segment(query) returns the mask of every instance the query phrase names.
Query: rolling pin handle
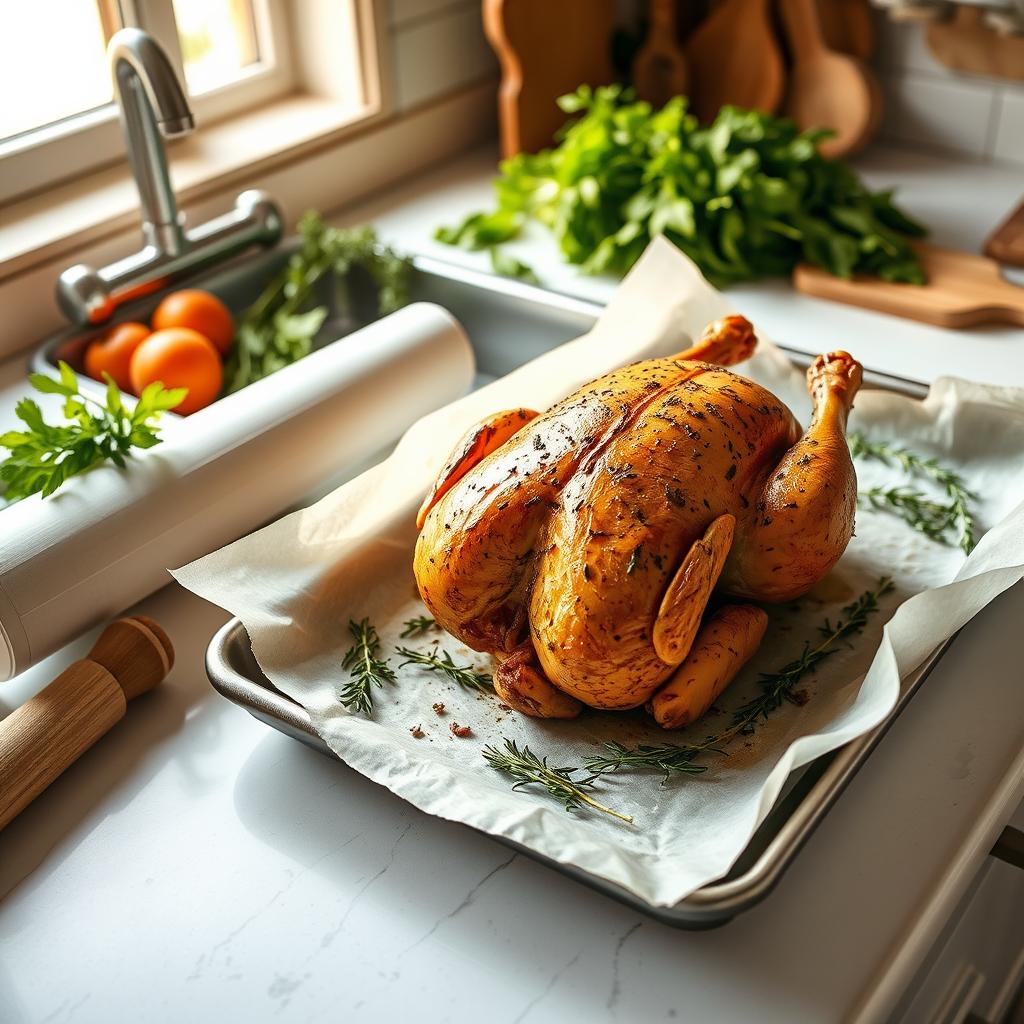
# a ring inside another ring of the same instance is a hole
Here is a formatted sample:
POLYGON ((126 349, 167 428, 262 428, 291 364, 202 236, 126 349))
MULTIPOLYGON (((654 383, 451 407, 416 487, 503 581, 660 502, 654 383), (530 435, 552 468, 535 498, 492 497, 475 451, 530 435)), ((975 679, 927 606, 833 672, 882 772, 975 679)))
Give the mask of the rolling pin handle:
POLYGON ((156 622, 141 616, 116 620, 105 629, 87 657, 73 663, 43 690, 0 722, 0 830, 6 825, 124 716, 128 701, 158 685, 170 671, 174 660, 173 647, 164 631, 156 622))

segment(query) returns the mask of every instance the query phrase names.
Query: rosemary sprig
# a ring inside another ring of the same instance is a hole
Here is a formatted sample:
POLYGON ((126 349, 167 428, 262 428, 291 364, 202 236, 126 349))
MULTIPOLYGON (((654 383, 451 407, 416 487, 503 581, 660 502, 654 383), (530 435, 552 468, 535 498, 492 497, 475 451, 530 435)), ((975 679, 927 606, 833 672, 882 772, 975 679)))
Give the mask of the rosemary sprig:
POLYGON ((475 671, 471 666, 460 666, 455 663, 448 652, 435 650, 422 653, 399 645, 396 649, 396 653, 405 659, 399 666, 400 668, 410 664, 417 665, 429 671, 442 673, 452 681, 465 688, 485 692, 493 691, 493 684, 490 674, 475 671))
POLYGON ((864 631, 871 616, 879 610, 879 599, 894 590, 892 578, 884 577, 879 580, 876 589, 863 592, 857 599, 843 608, 844 617, 833 624, 827 619, 818 631, 822 638, 816 646, 806 643, 801 655, 774 673, 761 673, 759 679, 762 693, 736 710, 733 719, 733 734, 751 732, 758 721, 766 718, 786 700, 791 699, 797 683, 816 668, 821 662, 835 653, 839 644, 864 631))
POLYGON ((592 789, 596 778, 595 773, 586 778, 572 779, 573 775, 583 769, 566 767, 555 768, 548 765, 546 757, 540 758, 525 744, 521 751, 515 741, 506 739, 504 751, 489 745, 483 748, 482 755, 491 767, 507 774, 515 780, 513 790, 531 784, 540 785, 550 794, 560 800, 568 812, 586 805, 632 825, 633 818, 616 811, 596 801, 585 791, 592 789))
POLYGON ((597 775, 624 768, 650 768, 663 772, 666 780, 674 774, 700 774, 707 770, 706 766, 693 764, 696 757, 706 749, 703 745, 641 744, 631 748, 617 742, 608 742, 604 744, 610 756, 586 758, 586 768, 597 775))
POLYGON ((436 626, 435 619, 429 616, 418 616, 404 622, 404 628, 400 635, 401 638, 410 638, 425 633, 436 626))
POLYGON ((377 631, 367 617, 358 622, 350 619, 348 627, 354 642, 343 658, 342 667, 350 672, 350 679, 338 694, 340 702, 346 707, 368 714, 372 711, 373 701, 372 687, 396 682, 395 673, 386 660, 378 657, 380 643, 377 631))
POLYGON ((949 544, 948 534, 957 536, 957 545, 968 555, 976 545, 976 525, 969 503, 976 498, 959 474, 943 466, 934 458, 926 458, 903 447, 883 442, 872 442, 856 431, 848 436, 852 458, 874 459, 888 466, 898 465, 909 475, 929 479, 941 487, 947 499, 945 503, 932 500, 920 491, 907 486, 872 488, 860 495, 862 503, 876 510, 887 510, 897 515, 913 528, 935 542, 949 544))
POLYGON ((591 757, 586 760, 586 768, 596 775, 627 768, 649 768, 664 772, 666 779, 673 773, 693 773, 702 769, 691 763, 702 754, 721 751, 735 737, 753 732, 759 721, 766 719, 787 700, 794 700, 795 686, 824 660, 836 652, 838 645, 863 631, 872 615, 879 610, 879 599, 894 589, 891 578, 881 578, 875 589, 866 591, 843 609, 844 617, 833 624, 827 618, 818 631, 822 639, 815 646, 808 642, 799 656, 774 673, 761 673, 759 680, 761 692, 734 711, 732 723, 727 729, 696 744, 676 745, 671 744, 645 745, 629 748, 617 743, 605 743, 609 754, 602 757, 591 757))

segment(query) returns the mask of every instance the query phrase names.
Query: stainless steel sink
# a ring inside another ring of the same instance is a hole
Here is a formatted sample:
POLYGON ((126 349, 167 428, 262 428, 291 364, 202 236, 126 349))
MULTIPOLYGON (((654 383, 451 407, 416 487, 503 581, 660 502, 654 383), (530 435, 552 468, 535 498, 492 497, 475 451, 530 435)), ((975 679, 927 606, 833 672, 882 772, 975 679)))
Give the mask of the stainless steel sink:
MULTIPOLYGON (((434 302, 448 309, 464 326, 476 354, 479 383, 500 377, 537 356, 586 332, 601 312, 601 305, 549 291, 535 286, 460 267, 433 258, 414 257, 410 299, 434 302)), ((162 297, 178 287, 198 287, 218 295, 238 317, 256 300, 266 283, 283 268, 297 243, 292 239, 276 248, 237 259, 215 271, 194 277, 120 308, 111 321, 99 328, 70 327, 48 338, 36 351, 31 362, 35 370, 55 375, 58 359, 81 371, 85 346, 114 324, 128 320, 147 321, 162 297)), ((329 314, 315 341, 316 348, 343 342, 347 335, 378 318, 375 288, 368 275, 355 271, 347 288, 330 279, 321 280, 314 302, 328 306, 329 314)), ((865 370, 865 384, 921 397, 926 389, 911 381, 865 370)), ((82 387, 99 397, 104 386, 83 376, 82 387)), ((805 354, 783 348, 798 366, 810 362, 805 354)), ((135 400, 125 395, 126 405, 135 400)))
MULTIPOLYGON (((586 332, 601 311, 598 305, 544 291, 540 288, 465 269, 422 256, 413 260, 411 300, 434 302, 448 309, 464 325, 475 351, 480 382, 499 377, 539 355, 586 332)), ((198 287, 218 295, 238 317, 254 302, 267 282, 284 267, 296 244, 290 241, 275 249, 238 259, 214 272, 184 281, 120 308, 111 321, 97 328, 70 327, 46 339, 33 355, 32 369, 55 376, 58 360, 64 360, 81 373, 85 347, 116 323, 133 320, 147 322, 160 299, 180 287, 198 287)), ((344 342, 344 337, 378 318, 375 288, 368 275, 355 271, 348 287, 341 287, 333 280, 321 280, 314 302, 328 306, 329 315, 315 341, 316 348, 344 342)), ((82 389, 99 396, 105 386, 82 375, 82 389)), ((134 399, 125 395, 126 404, 134 399)))

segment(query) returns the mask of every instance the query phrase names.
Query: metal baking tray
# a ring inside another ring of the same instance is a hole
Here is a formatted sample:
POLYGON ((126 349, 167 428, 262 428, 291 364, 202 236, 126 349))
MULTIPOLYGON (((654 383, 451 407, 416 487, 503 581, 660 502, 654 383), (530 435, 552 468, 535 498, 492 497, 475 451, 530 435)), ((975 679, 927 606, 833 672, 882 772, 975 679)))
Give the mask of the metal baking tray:
MULTIPOLYGON (((706 885, 671 907, 656 907, 614 883, 556 861, 501 836, 494 839, 634 909, 670 926, 688 929, 703 929, 719 926, 759 903, 771 892, 831 807, 949 646, 950 641, 938 648, 921 667, 903 681, 898 702, 892 713, 878 727, 836 751, 822 757, 792 775, 783 794, 723 880, 706 885)), ((244 626, 236 617, 215 633, 206 653, 206 671, 213 685, 221 694, 264 723, 337 760, 336 756, 317 734, 305 709, 273 686, 257 664, 244 626)))
MULTIPOLYGON (((890 716, 874 730, 792 774, 781 797, 725 877, 698 890, 671 907, 654 907, 616 884, 555 861, 506 839, 494 838, 558 871, 665 924, 690 930, 720 926, 763 900, 774 888, 822 819, 946 650, 948 641, 902 683, 899 701, 890 716)), ((416 260, 413 298, 436 302, 448 308, 464 325, 475 350, 481 382, 501 376, 539 354, 586 331, 600 312, 598 305, 425 258, 416 260)), ((219 630, 210 643, 206 658, 207 674, 217 691, 264 723, 332 757, 336 756, 316 733, 305 708, 273 687, 256 662, 244 625, 235 618, 219 630)), ((928 389, 915 382, 865 370, 865 384, 922 398, 928 389)), ((807 365, 811 359, 802 353, 785 350, 797 365, 807 365)))

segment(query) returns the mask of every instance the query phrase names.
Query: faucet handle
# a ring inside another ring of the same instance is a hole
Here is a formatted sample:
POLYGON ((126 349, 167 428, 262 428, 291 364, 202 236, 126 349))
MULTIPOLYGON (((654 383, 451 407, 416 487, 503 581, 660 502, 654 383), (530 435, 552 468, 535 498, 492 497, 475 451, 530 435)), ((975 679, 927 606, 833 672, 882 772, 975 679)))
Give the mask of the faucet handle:
POLYGON ((119 305, 155 291, 190 272, 225 261, 245 249, 255 246, 270 247, 281 239, 284 227, 284 215, 278 204, 263 190, 250 189, 243 192, 236 198, 233 209, 183 234, 183 244, 177 252, 167 251, 154 244, 146 244, 139 252, 100 269, 84 264, 75 265, 62 272, 57 281, 56 294, 58 305, 73 323, 98 325, 109 319, 119 305))

